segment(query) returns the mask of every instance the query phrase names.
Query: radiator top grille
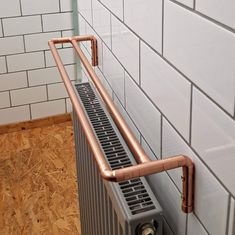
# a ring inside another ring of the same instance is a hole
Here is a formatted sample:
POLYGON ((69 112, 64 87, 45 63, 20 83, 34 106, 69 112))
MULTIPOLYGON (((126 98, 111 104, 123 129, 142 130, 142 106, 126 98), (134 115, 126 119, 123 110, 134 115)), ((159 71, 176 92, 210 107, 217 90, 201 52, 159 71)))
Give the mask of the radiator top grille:
MULTIPOLYGON (((84 83, 80 84, 77 84, 76 87, 80 98, 83 104, 87 114, 98 138, 100 144, 105 154, 111 169, 114 170, 127 167, 133 165, 128 155, 119 139, 106 114, 91 86, 90 83, 84 83)), ((133 215, 148 211, 155 209, 154 204, 149 195, 145 187, 140 178, 136 178, 136 179, 125 181, 118 184, 122 192, 128 206, 130 210, 133 215)))

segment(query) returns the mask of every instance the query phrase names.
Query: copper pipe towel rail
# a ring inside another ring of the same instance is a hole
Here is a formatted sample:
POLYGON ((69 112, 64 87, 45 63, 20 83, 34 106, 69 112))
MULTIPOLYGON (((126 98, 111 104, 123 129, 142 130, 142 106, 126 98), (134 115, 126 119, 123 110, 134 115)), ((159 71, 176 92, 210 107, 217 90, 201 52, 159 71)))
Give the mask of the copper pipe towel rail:
POLYGON ((181 167, 183 171, 182 184, 183 184, 182 191, 182 209, 185 213, 189 213, 193 211, 194 178, 194 165, 192 161, 189 157, 182 155, 174 156, 165 159, 152 161, 146 154, 131 131, 114 104, 111 98, 103 86, 96 74, 92 66, 98 66, 97 42, 96 38, 90 35, 88 36, 80 36, 65 38, 52 39, 48 43, 57 66, 77 115, 92 151, 102 177, 109 181, 117 182, 161 172, 181 167), (101 96, 106 105, 108 110, 121 133, 127 143, 135 158, 139 164, 121 169, 119 169, 112 171, 105 159, 104 153, 102 151, 90 124, 86 116, 78 98, 75 90, 69 78, 55 45, 63 43, 71 43, 73 46, 90 77, 101 96), (91 41, 92 59, 92 65, 91 65, 79 46, 78 42, 83 41, 91 41))

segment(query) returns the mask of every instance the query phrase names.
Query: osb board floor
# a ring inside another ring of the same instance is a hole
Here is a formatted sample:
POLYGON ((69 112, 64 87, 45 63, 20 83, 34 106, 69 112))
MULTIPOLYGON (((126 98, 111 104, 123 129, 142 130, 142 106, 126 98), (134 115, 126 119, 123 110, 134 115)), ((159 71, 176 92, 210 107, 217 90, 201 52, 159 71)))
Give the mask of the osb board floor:
POLYGON ((71 121, 59 124, 45 127, 37 128, 0 135, 0 234, 8 235, 9 234, 15 235, 24 234, 30 235, 39 234, 57 235, 66 234, 80 234, 80 226, 78 202, 75 164, 73 132, 71 121))

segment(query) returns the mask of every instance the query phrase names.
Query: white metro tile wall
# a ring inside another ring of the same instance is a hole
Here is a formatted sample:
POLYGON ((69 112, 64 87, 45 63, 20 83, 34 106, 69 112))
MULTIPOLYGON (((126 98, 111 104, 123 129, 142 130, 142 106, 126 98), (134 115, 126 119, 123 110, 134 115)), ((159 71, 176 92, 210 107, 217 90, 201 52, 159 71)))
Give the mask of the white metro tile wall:
POLYGON ((68 96, 66 89, 64 85, 64 83, 55 83, 57 84, 52 84, 48 85, 48 96, 49 100, 52 100, 62 98, 67 98, 68 96))
POLYGON ((192 8, 194 7, 194 2, 197 0, 176 0, 176 1, 189 7, 192 8))
MULTIPOLYGON (((227 169, 220 163, 220 159, 232 163, 225 153, 235 140, 233 127, 235 116, 234 110, 235 102, 235 66, 234 40, 235 30, 230 28, 234 17, 226 14, 230 10, 225 10, 230 4, 232 12, 233 4, 229 1, 223 2, 223 8, 217 0, 213 1, 207 0, 176 0, 172 1, 164 0, 162 7, 159 2, 145 1, 139 14, 135 14, 142 1, 138 0, 134 2, 126 0, 111 1, 107 0, 98 0, 111 14, 111 28, 112 32, 111 45, 111 51, 118 67, 119 61, 126 72, 125 80, 125 90, 117 92, 117 84, 113 83, 106 75, 104 84, 113 95, 114 102, 120 109, 124 117, 137 136, 141 135, 141 143, 151 159, 164 158, 170 155, 185 154, 192 158, 196 166, 195 195, 195 208, 194 213, 187 216, 181 212, 181 169, 175 170, 149 177, 149 181, 155 193, 163 208, 165 218, 170 227, 164 227, 164 235, 204 235, 208 234, 223 235, 234 235, 234 196, 231 188, 232 184, 227 178, 234 179, 235 175, 231 170, 233 163, 227 169), (220 171, 215 172, 204 159, 205 154, 210 154, 211 150, 222 154, 209 159, 220 167, 220 171), (145 9, 150 8, 150 3, 159 6, 155 15, 145 9), (194 92, 195 88, 201 91, 200 95, 205 102, 199 101, 194 92), (159 37, 153 38, 152 45, 149 38, 156 30, 160 33, 159 37), (197 109, 211 113, 208 121, 201 113, 197 109), (154 44, 163 46, 163 54, 154 48, 154 44), (207 8, 203 11, 198 8, 199 1, 207 8), (149 30, 149 34, 140 34, 144 26, 144 30, 149 30), (153 26, 162 23, 162 30, 153 26), (227 22, 223 22, 219 15, 227 18, 227 22), (139 19, 144 19, 140 23, 136 25, 139 19), (149 17, 153 20, 146 24, 149 17), (201 103, 208 102, 208 107, 201 103), (159 15, 164 11, 161 20, 159 15), (211 108, 218 111, 212 113, 211 108), (225 142, 225 147, 220 145, 225 142), (212 148, 207 149, 211 144, 212 148), (193 9, 195 3, 196 9, 193 9), (155 154, 151 152, 150 147, 155 154)), ((88 15, 96 14, 90 6, 85 15, 81 11, 82 17, 81 32, 95 35, 88 15)), ((107 46, 103 38, 98 37, 98 42, 103 41, 104 51, 98 51, 99 58, 105 57, 107 46)), ((103 81, 102 73, 112 68, 105 59, 99 75, 103 81)), ((122 78, 116 82, 122 86, 122 78)), ((234 157, 235 151, 231 147, 231 151, 234 157)), ((89 57, 89 52, 85 52, 89 57)))
POLYGON ((23 15, 27 15, 38 14, 48 13, 59 12, 59 0, 49 0, 51 1, 46 0, 34 1, 33 5, 31 0, 21 0, 22 10, 23 15))
POLYGON ((231 197, 230 203, 230 207, 229 226, 228 235, 234 235, 235 233, 235 200, 232 198, 231 197))
MULTIPOLYGON (((74 53, 74 52, 73 48, 63 48, 58 50, 59 54, 62 59, 63 64, 71 64, 75 62, 74 53)), ((46 51, 45 55, 46 59, 46 65, 47 67, 52 66, 56 66, 55 61, 51 53, 51 51, 46 51)))
POLYGON ((234 172, 235 160, 234 156, 235 150, 235 123, 233 119, 229 117, 207 98, 200 92, 196 89, 193 90, 193 103, 192 126, 192 145, 211 169, 225 185, 230 191, 235 196, 235 187, 234 172))
POLYGON ((77 5, 79 13, 84 17, 85 17, 87 21, 91 26, 92 24, 92 0, 79 0, 78 5, 77 5))
POLYGON ((20 53, 24 52, 24 47, 23 36, 18 36, 14 37, 0 38, 0 56, 2 55, 6 55, 20 53))
POLYGON ((111 51, 104 45, 103 46, 103 73, 105 76, 107 80, 111 85, 114 91, 117 95, 123 104, 124 104, 124 69, 113 55, 111 51))
MULTIPOLYGON (((32 119, 32 118, 49 116, 58 113, 65 113, 67 109, 64 94, 57 92, 56 98, 56 102, 50 102, 48 96, 47 85, 62 82, 49 50, 48 43, 49 39, 73 34, 72 15, 70 11, 72 1, 56 0, 48 1, 44 0, 36 2, 28 0, 16 0, 6 1, 0 0, 0 84, 1 100, 0 111, 2 111, 0 117, 0 123, 2 124, 32 119), (33 103, 33 107, 38 107, 38 111, 32 113, 31 106, 33 103), (8 115, 15 115, 15 117, 4 118, 8 115), (46 107, 50 107, 50 111, 46 112, 46 107), (19 118, 14 114, 19 112, 19 118), (30 105, 23 106, 25 103, 30 105), (54 103, 54 111, 52 107, 54 103)), ((66 49, 61 52, 62 59, 67 63, 66 68, 72 81, 75 80, 76 74, 75 75, 74 58, 72 51, 66 49)), ((62 48, 62 45, 57 45, 58 48, 62 48)))
POLYGON ((230 113, 234 115, 235 78, 235 34, 228 31, 204 18, 200 17, 168 0, 165 2, 164 41, 164 56, 204 91, 230 113))
POLYGON ((235 9, 235 1, 233 0, 219 1, 221 0, 197 0, 196 3, 196 10, 228 26, 232 28, 235 28, 235 19, 234 15, 235 9))
POLYGON ((4 0, 0 0, 0 18, 5 17, 19 16, 21 13, 20 8, 20 4, 19 0, 14 0, 8 1, 4 0))
POLYGON ((0 74, 5 73, 6 73, 7 70, 6 65, 6 61, 5 57, 0 57, 0 74))
POLYGON ((157 110, 153 105, 142 92, 138 86, 134 83, 130 77, 126 74, 125 78, 126 98, 126 109, 135 124, 157 156, 160 156, 160 114, 157 110))
MULTIPOLYGON (((52 32, 48 33, 44 33, 36 34, 26 35, 25 38, 25 44, 26 52, 38 51, 43 50, 49 50, 48 41, 53 38, 57 38, 61 37, 61 33, 59 32, 52 32)), ((63 46, 61 45, 57 45, 57 48, 61 48, 63 46)))
MULTIPOLYGON (((227 215, 228 199, 228 194, 225 190, 201 161, 187 145, 182 139, 173 129, 165 119, 163 119, 162 153, 163 158, 182 154, 186 155, 192 159, 195 165, 195 191, 194 196, 195 206, 194 210, 196 214, 202 222, 206 228, 209 233, 215 235, 225 234, 226 228, 227 215)), ((182 190, 182 178, 181 180, 182 171, 179 167, 178 169, 167 171, 172 178, 179 189, 182 190)), ((191 218, 195 220, 197 218, 191 218)))
POLYGON ((45 66, 44 56, 43 52, 40 51, 40 52, 29 53, 12 55, 8 56, 7 57, 8 70, 9 72, 13 72, 25 70, 30 69, 41 68, 45 66))
POLYGON ((176 127, 185 138, 189 141, 190 115, 190 91, 191 87, 189 82, 159 56, 147 46, 143 43, 141 43, 141 86, 147 94, 165 115, 176 127))
MULTIPOLYGON (((31 86, 35 86, 48 84, 61 82, 62 80, 61 78, 57 67, 50 67, 52 68, 47 68, 39 69, 28 71, 28 77, 29 85, 31 86)), ((75 80, 75 75, 76 77, 75 70, 75 66, 73 65, 66 65, 65 68, 71 80, 75 80)))
POLYGON ((124 2, 124 22, 142 38, 151 46, 161 54, 162 48, 162 0, 149 0, 147 5, 145 0, 129 0, 124 2), (147 26, 151 25, 151 27, 147 26))
POLYGON ((112 12, 120 19, 123 20, 123 0, 117 0, 113 1, 107 0, 100 0, 100 3, 101 1, 104 5, 105 6, 112 12))
POLYGON ((72 1, 70 0, 60 0, 60 3, 62 12, 71 11, 72 11, 72 1))
POLYGON ((191 214, 188 215, 188 220, 187 233, 191 235, 208 235, 207 231, 206 231, 202 225, 195 216, 195 215, 191 213, 191 214))
POLYGON ((138 37, 133 34, 130 30, 119 21, 116 17, 112 16, 111 18, 112 24, 112 50, 119 60, 123 65, 125 68, 135 80, 138 84, 139 82, 139 41, 138 37))
POLYGON ((37 86, 39 87, 34 87, 22 89, 14 90, 10 91, 12 104, 14 106, 20 105, 33 103, 38 102, 45 101, 47 100, 47 96, 46 87, 44 86, 37 86))
POLYGON ((59 114, 65 113, 65 100, 63 99, 59 99, 61 100, 58 100, 46 102, 39 103, 35 104, 31 104, 31 108, 32 118, 39 118, 47 116, 51 116, 59 114))
POLYGON ((3 24, 4 34, 6 36, 13 36, 23 34, 35 33, 42 32, 41 17, 38 15, 34 16, 28 16, 22 17, 10 18, 2 19, 3 24))
POLYGON ((27 106, 22 106, 5 109, 1 109, 0 112, 0 124, 11 123, 23 121, 29 120, 30 118, 30 114, 29 105, 25 105, 27 106))
POLYGON ((68 13, 61 13, 44 15, 42 16, 43 30, 46 31, 64 30, 68 30, 73 28, 72 21, 72 13, 66 12, 68 13))
POLYGON ((0 37, 4 36, 3 35, 2 26, 2 21, 0 19, 0 37))
POLYGON ((22 71, 24 72, 12 73, 4 74, 0 75, 0 91, 16 89, 21 88, 27 87, 27 76, 26 71, 22 71))
POLYGON ((3 108, 10 107, 10 99, 9 92, 0 92, 0 108, 3 108))
POLYGON ((93 0, 92 2, 93 14, 93 27, 94 29, 99 35, 107 45, 110 49, 111 47, 111 28, 110 24, 111 18, 110 12, 99 2, 97 0, 93 0))

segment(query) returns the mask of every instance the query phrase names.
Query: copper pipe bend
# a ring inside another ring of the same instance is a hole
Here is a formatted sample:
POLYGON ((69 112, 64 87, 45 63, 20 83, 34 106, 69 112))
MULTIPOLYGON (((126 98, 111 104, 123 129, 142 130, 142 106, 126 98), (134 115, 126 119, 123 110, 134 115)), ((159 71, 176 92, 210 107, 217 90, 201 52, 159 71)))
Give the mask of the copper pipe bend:
POLYGON ((49 41, 49 46, 59 71, 69 95, 75 111, 76 111, 77 115, 98 166, 101 176, 106 180, 114 182, 117 182, 131 179, 182 167, 183 174, 182 179, 182 209, 185 213, 189 213, 193 211, 194 178, 194 165, 191 159, 187 156, 181 155, 159 160, 151 161, 144 151, 131 131, 110 97, 97 76, 92 66, 96 66, 98 65, 97 42, 96 38, 91 35, 86 36, 79 36, 53 39, 49 41), (108 163, 94 133, 89 121, 82 107, 75 91, 62 62, 55 45, 62 43, 71 43, 73 46, 90 77, 106 105, 109 112, 134 156, 136 160, 139 164, 132 166, 112 171, 110 168, 108 163), (87 41, 91 41, 92 59, 92 65, 89 62, 79 46, 77 42, 87 41))

